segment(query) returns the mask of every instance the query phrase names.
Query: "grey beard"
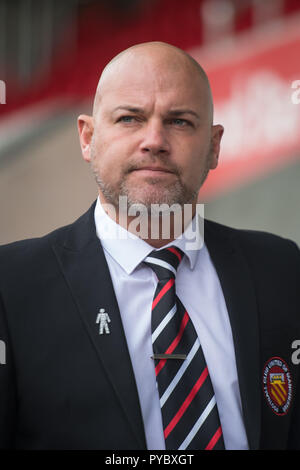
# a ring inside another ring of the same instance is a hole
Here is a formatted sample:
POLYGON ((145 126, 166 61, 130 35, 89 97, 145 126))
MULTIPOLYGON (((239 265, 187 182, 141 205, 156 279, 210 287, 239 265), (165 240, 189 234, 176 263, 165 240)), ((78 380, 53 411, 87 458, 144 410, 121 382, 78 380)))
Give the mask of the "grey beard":
MULTIPOLYGON (((98 186, 107 202, 111 204, 117 209, 119 206, 120 197, 125 196, 127 201, 127 211, 131 206, 142 205, 147 209, 148 214, 151 214, 151 206, 154 204, 165 204, 169 206, 176 204, 183 206, 192 202, 195 201, 198 195, 198 190, 192 190, 178 180, 168 189, 168 187, 162 194, 159 190, 160 195, 154 196, 152 194, 139 196, 132 194, 133 189, 128 187, 126 180, 123 180, 118 189, 113 189, 109 183, 104 182, 97 171, 93 170, 94 175, 98 186)), ((154 185, 154 192, 155 190, 155 183, 154 185)))
POLYGON ((96 182, 106 201, 106 202, 112 204, 117 210, 119 206, 120 197, 125 196, 127 201, 127 212, 132 205, 142 205, 147 208, 148 214, 151 214, 151 204, 165 204, 169 206, 175 204, 179 205, 183 208, 184 204, 190 204, 197 200, 198 194, 201 187, 205 181, 208 175, 210 166, 211 154, 211 147, 206 159, 202 177, 199 186, 195 191, 191 189, 186 185, 181 182, 179 176, 173 184, 165 188, 165 191, 159 191, 159 195, 153 196, 153 192, 155 192, 155 178, 153 178, 153 190, 149 196, 149 194, 138 196, 133 194, 136 188, 129 188, 125 177, 117 189, 113 187, 102 179, 99 173, 92 163, 92 169, 96 182))

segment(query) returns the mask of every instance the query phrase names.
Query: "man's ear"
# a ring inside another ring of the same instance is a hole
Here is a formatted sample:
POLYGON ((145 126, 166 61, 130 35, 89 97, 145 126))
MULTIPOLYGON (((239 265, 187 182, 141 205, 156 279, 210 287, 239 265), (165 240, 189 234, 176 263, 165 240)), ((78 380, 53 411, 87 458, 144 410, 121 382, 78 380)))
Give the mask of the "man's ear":
POLYGON ((86 115, 80 115, 77 120, 77 124, 80 142, 83 159, 88 162, 92 161, 91 160, 91 156, 90 152, 91 142, 94 130, 93 117, 86 115))
POLYGON ((210 169, 214 169, 217 167, 220 150, 220 144, 224 131, 224 127, 221 125, 214 125, 212 126, 211 145, 211 156, 210 169))

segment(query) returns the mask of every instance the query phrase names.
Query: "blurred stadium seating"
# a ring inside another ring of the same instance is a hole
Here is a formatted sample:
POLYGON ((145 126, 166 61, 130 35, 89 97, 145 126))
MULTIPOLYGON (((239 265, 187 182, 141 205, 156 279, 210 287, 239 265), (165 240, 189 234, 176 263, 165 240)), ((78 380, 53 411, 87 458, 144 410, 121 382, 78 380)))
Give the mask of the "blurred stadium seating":
POLYGON ((300 243, 299 205, 300 103, 292 99, 292 83, 300 79, 299 47, 300 43, 300 0, 143 0, 61 1, 0 0, 0 79, 6 85, 5 98, 0 101, 0 244, 26 237, 38 236, 62 224, 68 223, 83 212, 97 195, 97 189, 88 169, 81 159, 76 129, 76 117, 79 112, 90 112, 92 99, 102 67, 117 53, 135 43, 157 40, 169 42, 190 52, 206 69, 211 80, 215 103, 215 119, 226 127, 219 169, 211 173, 200 195, 206 202, 206 215, 218 221, 239 227, 262 229, 290 237, 300 243))

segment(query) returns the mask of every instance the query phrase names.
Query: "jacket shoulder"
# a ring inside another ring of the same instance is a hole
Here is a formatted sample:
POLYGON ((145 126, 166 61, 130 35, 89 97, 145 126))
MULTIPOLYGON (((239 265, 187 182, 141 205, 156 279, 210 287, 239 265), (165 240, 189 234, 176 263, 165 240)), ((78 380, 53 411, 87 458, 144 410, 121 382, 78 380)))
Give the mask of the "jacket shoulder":
POLYGON ((27 257, 32 257, 35 253, 38 255, 50 246, 51 242, 59 239, 68 231, 72 224, 59 228, 43 236, 16 241, 6 244, 0 246, 0 259, 2 264, 7 258, 12 263, 17 259, 21 259, 25 261, 27 257))
POLYGON ((210 232, 207 238, 214 237, 214 243, 223 244, 239 254, 244 258, 254 277, 261 278, 263 282, 267 279, 275 283, 277 279, 279 283, 289 283, 295 287, 299 282, 300 276, 300 252, 299 248, 295 242, 291 240, 275 234, 263 231, 232 228, 215 222, 208 221, 207 230, 210 232))
POLYGON ((11 243, 0 246, 0 268, 2 263, 8 258, 12 264, 16 260, 21 260, 25 262, 27 260, 38 257, 41 253, 45 254, 45 252, 49 251, 52 244, 59 243, 63 244, 69 233, 77 229, 81 234, 83 226, 87 226, 89 227, 93 219, 93 217, 95 202, 94 202, 87 212, 82 215, 75 221, 67 225, 58 228, 43 236, 39 237, 16 241, 11 243))
POLYGON ((240 229, 224 225, 210 220, 206 220, 206 227, 210 230, 218 232, 229 238, 234 240, 245 249, 272 253, 275 249, 277 252, 286 251, 300 254, 299 246, 292 240, 276 234, 260 230, 240 229))
POLYGON ((56 272, 57 268, 57 264, 53 249, 53 245, 59 244, 63 245, 66 237, 69 232, 76 223, 76 222, 56 229, 44 236, 16 241, 11 243, 0 246, 0 286, 11 285, 16 285, 16 283, 20 283, 24 284, 29 283, 38 283, 43 276, 56 272))

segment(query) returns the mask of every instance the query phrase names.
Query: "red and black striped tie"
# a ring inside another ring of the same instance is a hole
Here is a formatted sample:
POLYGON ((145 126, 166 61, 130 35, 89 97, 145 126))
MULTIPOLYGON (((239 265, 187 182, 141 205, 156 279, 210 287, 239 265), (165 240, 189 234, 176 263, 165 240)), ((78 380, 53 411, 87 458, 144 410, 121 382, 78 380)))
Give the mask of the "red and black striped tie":
POLYGON ((154 251, 143 261, 153 269, 157 276, 158 282, 152 305, 152 333, 153 355, 157 384, 159 393, 166 448, 168 450, 190 450, 213 449, 218 450, 225 449, 215 396, 207 367, 201 346, 193 324, 186 310, 176 294, 175 287, 175 278, 178 266, 184 254, 178 247, 170 247, 165 249, 154 251))

